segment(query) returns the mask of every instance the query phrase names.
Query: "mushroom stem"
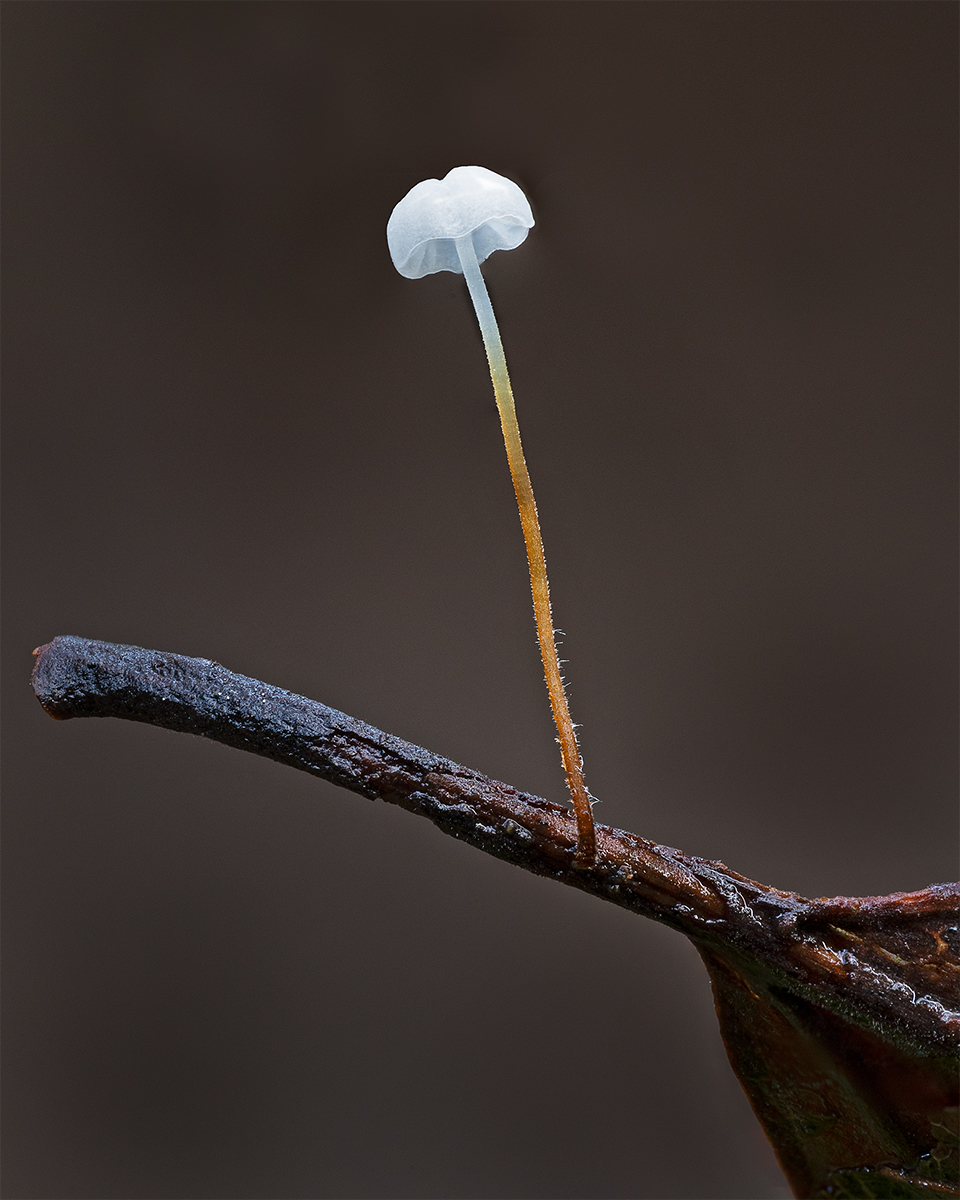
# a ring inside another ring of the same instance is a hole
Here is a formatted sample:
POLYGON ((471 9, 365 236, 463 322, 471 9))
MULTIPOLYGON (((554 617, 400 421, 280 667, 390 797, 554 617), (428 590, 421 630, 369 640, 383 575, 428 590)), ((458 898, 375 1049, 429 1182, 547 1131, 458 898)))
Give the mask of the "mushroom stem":
POLYGON ((584 867, 592 867, 596 856, 596 836, 590 796, 585 783, 582 761, 567 701, 557 653, 543 545, 533 490, 522 447, 514 400, 501 338, 491 302, 480 270, 472 238, 470 234, 455 241, 465 280, 475 309, 488 359, 510 469, 514 485, 527 552, 536 624, 546 682, 568 785, 577 819, 578 841, 575 864, 584 867))

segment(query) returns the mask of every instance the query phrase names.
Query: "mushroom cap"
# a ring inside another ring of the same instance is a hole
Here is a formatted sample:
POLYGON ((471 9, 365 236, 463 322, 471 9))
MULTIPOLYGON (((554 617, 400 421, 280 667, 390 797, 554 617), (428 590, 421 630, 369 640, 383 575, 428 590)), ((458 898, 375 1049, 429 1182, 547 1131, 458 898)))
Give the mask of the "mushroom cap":
POLYGON ((530 205, 521 189, 510 180, 478 165, 455 167, 441 180, 433 178, 417 183, 395 207, 387 224, 387 239, 392 260, 400 274, 408 278, 417 278, 444 270, 462 273, 455 240, 471 235, 478 262, 482 263, 495 250, 512 249, 522 243, 534 221, 530 205))

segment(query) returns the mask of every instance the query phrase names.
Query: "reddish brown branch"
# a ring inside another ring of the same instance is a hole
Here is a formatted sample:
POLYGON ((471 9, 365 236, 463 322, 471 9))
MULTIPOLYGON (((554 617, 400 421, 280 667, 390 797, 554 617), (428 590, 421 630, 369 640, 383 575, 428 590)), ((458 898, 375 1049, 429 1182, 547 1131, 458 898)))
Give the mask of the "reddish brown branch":
POLYGON ((721 1022, 733 1063, 799 1195, 813 1195, 837 1169, 914 1171, 939 1146, 941 1115, 955 1105, 955 1061, 960 1022, 957 1001, 960 971, 957 913, 960 885, 943 883, 915 893, 877 897, 810 900, 744 878, 718 862, 688 856, 621 830, 598 825, 596 863, 586 870, 575 865, 577 826, 571 811, 517 790, 304 697, 228 671, 209 660, 65 636, 37 649, 32 685, 42 706, 53 718, 120 717, 209 738, 303 770, 363 795, 399 805, 487 853, 672 926, 695 941, 712 975, 721 1022), (810 1109, 822 1106, 826 1085, 836 1085, 831 1121, 853 1137, 854 1161, 847 1162, 834 1134, 810 1134, 810 1109), (764 1072, 779 1055, 796 1087, 790 1094, 774 1072, 775 1087, 764 1072), (910 1083, 908 1065, 924 1062, 926 1092, 910 1083), (865 1062, 881 1081, 861 1104, 865 1062), (767 1064, 756 1078, 750 1073, 757 1056, 767 1064))
MULTIPOLYGON (((717 862, 691 857, 615 828, 598 825, 598 859, 592 870, 574 868, 577 826, 570 810, 524 793, 317 702, 230 671, 213 661, 62 635, 37 650, 32 684, 42 706, 53 718, 118 717, 206 737, 301 769, 365 796, 396 804, 433 822, 442 831, 534 873, 548 876, 670 925, 701 942, 730 944, 775 961, 798 982, 809 977, 874 1012, 894 1003, 905 1031, 922 1040, 940 1040, 956 1029, 933 1005, 903 1000, 902 984, 924 996, 938 979, 880 954, 871 957, 869 972, 837 971, 836 955, 853 944, 844 929, 870 928, 883 911, 906 915, 957 900, 958 885, 943 885, 912 896, 814 901, 748 880, 717 862)), ((947 1005, 956 995, 947 992, 939 997, 947 1005)))

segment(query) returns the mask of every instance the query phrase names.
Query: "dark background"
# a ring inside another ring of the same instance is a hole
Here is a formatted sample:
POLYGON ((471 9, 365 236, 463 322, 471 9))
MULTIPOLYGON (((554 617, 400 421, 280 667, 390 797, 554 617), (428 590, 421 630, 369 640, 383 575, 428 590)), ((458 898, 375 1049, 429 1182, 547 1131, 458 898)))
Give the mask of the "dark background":
POLYGON ((955 232, 957 7, 950 3, 4 4, 6 440, 6 1196, 11 1197, 778 1197, 786 1185, 723 1055, 705 972, 681 936, 480 855, 408 815, 220 746, 120 722, 51 723, 27 688, 31 648, 63 632, 199 655, 310 696, 542 796, 565 797, 538 660, 521 536, 479 336, 458 277, 404 281, 390 265, 383 229, 393 205, 419 180, 476 162, 519 181, 539 222, 523 247, 486 267, 512 369, 590 784, 602 819, 809 896, 911 890, 956 876, 955 232))

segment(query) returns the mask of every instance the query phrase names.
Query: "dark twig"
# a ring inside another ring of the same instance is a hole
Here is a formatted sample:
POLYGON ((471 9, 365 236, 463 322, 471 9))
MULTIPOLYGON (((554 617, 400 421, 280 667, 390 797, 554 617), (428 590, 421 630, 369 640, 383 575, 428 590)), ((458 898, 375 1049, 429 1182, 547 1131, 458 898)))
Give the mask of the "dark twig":
MULTIPOLYGON (((33 687, 42 706, 53 718, 117 717, 202 736, 303 770, 367 797, 393 803, 430 820, 445 833, 532 872, 555 879, 672 926, 708 945, 720 941, 777 960, 791 976, 823 976, 826 943, 847 949, 848 939, 831 931, 834 922, 862 924, 871 910, 866 899, 813 901, 748 880, 716 862, 688 856, 618 829, 598 825, 598 860, 591 870, 573 868, 577 829, 571 810, 522 792, 312 700, 232 672, 213 661, 62 635, 36 651, 33 687)), ((913 1034, 922 1040, 942 1038, 946 1032, 942 1017, 931 1007, 902 1003, 900 982, 926 990, 929 981, 915 979, 907 968, 881 956, 867 976, 844 977, 843 1000, 847 1005, 856 993, 867 1011, 894 1002, 913 1034)), ((945 885, 923 895, 927 905, 958 897, 958 887, 945 885)), ((831 950, 825 977, 834 977, 831 950)))
MULTIPOLYGON (((820 1045, 833 1038, 848 1046, 854 1029, 861 1060, 875 1044, 884 1047, 883 1071, 894 1072, 892 1053, 942 1064, 955 1054, 960 1021, 956 1000, 960 969, 956 911, 960 885, 941 884, 920 892, 882 897, 809 900, 744 878, 721 863, 689 856, 615 828, 597 825, 597 859, 590 869, 574 865, 578 827, 570 810, 519 791, 309 699, 229 671, 211 661, 64 635, 37 649, 32 685, 42 706, 53 718, 120 717, 206 737, 301 769, 367 797, 385 800, 431 820, 441 831, 529 871, 558 880, 678 929, 695 941, 712 975, 730 1055, 799 1195, 815 1195, 836 1155, 832 1142, 818 1160, 802 1100, 750 1078, 743 1065, 751 1053, 797 1055, 796 1032, 820 1021, 820 1045), (762 1000, 766 1007, 756 1016, 750 1006, 762 1000)), ((907 1130, 892 1161, 911 1164, 937 1142, 934 1117, 887 1112, 894 1102, 885 1100, 879 1122, 898 1121, 907 1130)), ((886 1142, 862 1135, 864 1162, 883 1164, 886 1142)), ((937 1067, 937 1097, 951 1079, 937 1067)), ((838 1069, 846 1085, 852 1066, 844 1061, 838 1069)))

